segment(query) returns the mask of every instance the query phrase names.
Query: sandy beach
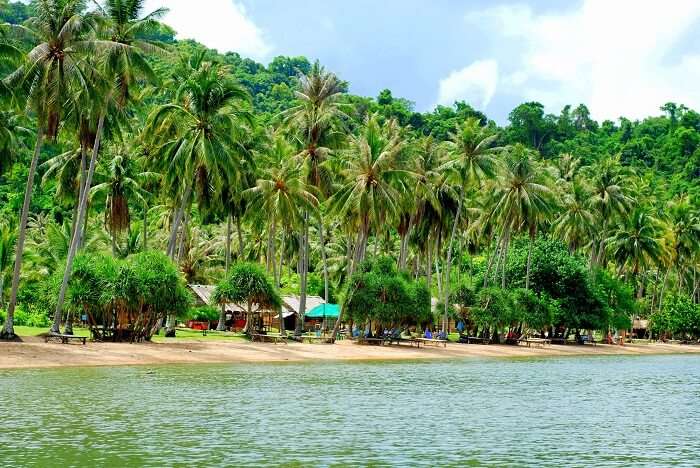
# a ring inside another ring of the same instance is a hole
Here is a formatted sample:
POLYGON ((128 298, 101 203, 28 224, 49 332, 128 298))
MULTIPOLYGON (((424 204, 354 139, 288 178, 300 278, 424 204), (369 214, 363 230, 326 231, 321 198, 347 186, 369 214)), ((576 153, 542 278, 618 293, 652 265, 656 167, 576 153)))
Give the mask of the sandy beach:
POLYGON ((218 363, 307 362, 369 360, 406 360, 429 359, 540 357, 555 356, 672 354, 700 354, 700 346, 655 343, 618 346, 604 345, 592 346, 554 345, 543 348, 528 348, 523 346, 450 344, 445 348, 413 348, 406 346, 374 346, 358 345, 350 341, 342 341, 334 345, 318 344, 279 344, 215 341, 200 342, 179 340, 171 342, 136 344, 106 343, 70 344, 46 343, 40 338, 26 338, 24 342, 0 343, 0 369, 72 367, 70 366, 101 366, 218 363))

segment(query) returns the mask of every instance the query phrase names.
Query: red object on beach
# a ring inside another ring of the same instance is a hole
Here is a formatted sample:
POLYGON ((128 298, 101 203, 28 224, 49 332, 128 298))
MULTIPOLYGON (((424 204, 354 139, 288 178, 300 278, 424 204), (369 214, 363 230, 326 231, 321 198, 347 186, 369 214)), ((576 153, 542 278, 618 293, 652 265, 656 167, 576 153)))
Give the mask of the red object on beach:
POLYGON ((209 322, 193 321, 189 321, 188 324, 188 328, 190 328, 194 330, 208 330, 209 328, 209 322))

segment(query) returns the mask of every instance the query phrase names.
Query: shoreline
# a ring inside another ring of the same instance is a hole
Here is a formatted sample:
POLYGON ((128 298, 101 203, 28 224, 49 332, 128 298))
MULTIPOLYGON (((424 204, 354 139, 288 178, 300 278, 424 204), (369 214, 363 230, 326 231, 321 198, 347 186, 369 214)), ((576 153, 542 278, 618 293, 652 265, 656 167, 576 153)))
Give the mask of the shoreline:
POLYGON ((624 355, 630 356, 684 354, 700 355, 700 346, 661 343, 617 345, 553 345, 542 348, 528 348, 523 346, 466 344, 451 343, 445 348, 428 347, 419 349, 406 346, 376 346, 358 345, 350 341, 341 341, 334 345, 318 344, 279 344, 217 341, 168 341, 157 343, 130 344, 126 343, 104 343, 72 344, 46 343, 40 338, 30 337, 21 342, 0 342, 0 370, 79 367, 140 366, 175 364, 196 364, 314 362, 406 361, 478 358, 529 358, 624 355))

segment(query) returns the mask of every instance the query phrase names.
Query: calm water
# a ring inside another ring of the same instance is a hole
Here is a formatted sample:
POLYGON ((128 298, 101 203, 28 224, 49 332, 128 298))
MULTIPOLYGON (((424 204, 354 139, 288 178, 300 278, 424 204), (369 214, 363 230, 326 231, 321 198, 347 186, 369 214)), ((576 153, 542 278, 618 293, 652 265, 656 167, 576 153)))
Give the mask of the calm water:
POLYGON ((615 465, 634 466, 700 466, 700 356, 661 356, 657 357, 612 357, 533 360, 474 360, 446 362, 229 365, 0 371, 2 428, 0 434, 0 466, 239 466, 243 465, 340 466, 428 465, 549 466, 615 465))

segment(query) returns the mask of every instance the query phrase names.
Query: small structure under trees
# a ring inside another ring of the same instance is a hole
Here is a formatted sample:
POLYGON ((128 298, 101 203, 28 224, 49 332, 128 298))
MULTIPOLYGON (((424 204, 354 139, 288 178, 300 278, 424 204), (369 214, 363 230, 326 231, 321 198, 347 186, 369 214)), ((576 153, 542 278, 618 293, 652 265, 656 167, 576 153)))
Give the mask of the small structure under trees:
POLYGON ((211 300, 213 305, 221 306, 222 304, 235 303, 245 304, 246 310, 246 324, 242 332, 250 335, 253 331, 253 325, 255 321, 255 316, 266 310, 276 310, 281 312, 282 300, 277 290, 261 266, 251 263, 238 263, 232 267, 228 276, 217 285, 211 300), (253 308, 254 304, 257 308, 253 308))

